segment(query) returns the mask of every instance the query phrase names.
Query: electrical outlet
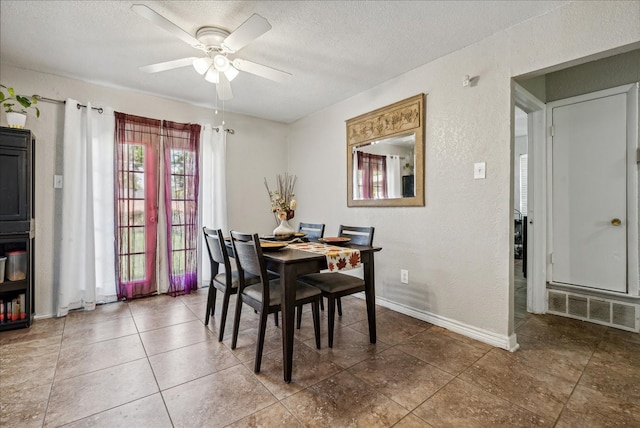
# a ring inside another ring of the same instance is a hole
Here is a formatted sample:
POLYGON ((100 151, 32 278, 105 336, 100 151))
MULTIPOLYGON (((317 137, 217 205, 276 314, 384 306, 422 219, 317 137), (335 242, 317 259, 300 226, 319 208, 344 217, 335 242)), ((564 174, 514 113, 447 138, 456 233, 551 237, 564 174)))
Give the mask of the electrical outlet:
POLYGON ((408 270, 404 269, 401 269, 400 279, 402 284, 407 284, 409 283, 408 270))

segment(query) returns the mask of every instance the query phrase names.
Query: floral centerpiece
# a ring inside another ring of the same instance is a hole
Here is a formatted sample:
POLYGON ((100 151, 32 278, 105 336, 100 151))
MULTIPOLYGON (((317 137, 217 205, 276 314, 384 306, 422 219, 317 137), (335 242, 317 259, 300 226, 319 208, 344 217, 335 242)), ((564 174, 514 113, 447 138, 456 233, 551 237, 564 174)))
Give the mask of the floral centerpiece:
POLYGON ((277 223, 280 222, 278 227, 274 231, 274 236, 285 238, 292 236, 296 231, 289 225, 288 221, 294 217, 297 204, 294 191, 297 177, 286 173, 283 175, 277 174, 276 187, 272 192, 265 177, 264 183, 269 195, 271 206, 271 210, 274 214, 277 223))

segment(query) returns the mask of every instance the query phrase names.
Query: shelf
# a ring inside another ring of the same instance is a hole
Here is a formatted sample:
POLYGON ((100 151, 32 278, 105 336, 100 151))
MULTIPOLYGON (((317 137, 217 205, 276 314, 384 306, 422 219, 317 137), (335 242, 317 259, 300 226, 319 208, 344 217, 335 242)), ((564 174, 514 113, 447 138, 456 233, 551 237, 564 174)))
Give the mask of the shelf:
POLYGON ((8 322, 4 322, 0 323, 0 331, 9 330, 20 328, 24 328, 29 327, 30 324, 28 319, 25 319, 21 320, 8 322))
POLYGON ((8 281, 6 280, 2 283, 0 283, 0 293, 15 291, 22 291, 27 290, 29 283, 27 279, 16 281, 8 281))

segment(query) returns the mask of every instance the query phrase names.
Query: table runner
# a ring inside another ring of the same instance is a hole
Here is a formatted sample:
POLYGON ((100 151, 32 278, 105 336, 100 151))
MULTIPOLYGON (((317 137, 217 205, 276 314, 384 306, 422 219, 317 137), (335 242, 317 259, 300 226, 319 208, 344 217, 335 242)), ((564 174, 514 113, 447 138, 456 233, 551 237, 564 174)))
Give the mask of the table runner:
POLYGON ((287 246, 295 249, 326 255, 328 270, 332 272, 354 269, 361 267, 361 262, 360 251, 356 249, 342 247, 313 242, 306 243, 292 243, 287 246))

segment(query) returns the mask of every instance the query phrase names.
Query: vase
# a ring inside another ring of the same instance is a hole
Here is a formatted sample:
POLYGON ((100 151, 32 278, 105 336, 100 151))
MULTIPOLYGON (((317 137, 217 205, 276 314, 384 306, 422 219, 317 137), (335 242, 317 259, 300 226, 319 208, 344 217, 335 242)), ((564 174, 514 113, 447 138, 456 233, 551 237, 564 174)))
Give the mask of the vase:
POLYGON ((273 234, 277 239, 287 239, 293 236, 296 230, 289 224, 288 220, 281 220, 280 225, 274 229, 273 234))
POLYGON ((7 117, 8 127, 13 128, 17 128, 21 129, 25 127, 24 126, 26 122, 26 114, 15 112, 7 112, 6 115, 7 117))

